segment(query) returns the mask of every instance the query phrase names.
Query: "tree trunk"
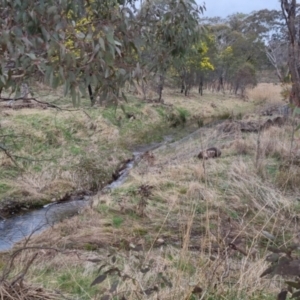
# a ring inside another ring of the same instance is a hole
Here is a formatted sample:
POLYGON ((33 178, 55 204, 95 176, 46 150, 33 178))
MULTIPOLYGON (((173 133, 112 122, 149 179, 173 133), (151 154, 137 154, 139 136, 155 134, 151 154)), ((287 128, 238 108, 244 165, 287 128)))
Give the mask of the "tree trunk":
POLYGON ((183 93, 185 89, 184 79, 182 79, 181 88, 181 93, 183 93))
POLYGON ((276 56, 272 51, 271 47, 267 48, 266 46, 265 51, 265 53, 270 63, 272 64, 276 71, 277 76, 280 82, 282 82, 284 81, 284 77, 281 73, 281 71, 278 65, 277 61, 276 56))
POLYGON ((297 30, 298 24, 296 27, 296 0, 281 0, 281 6, 282 12, 286 22, 288 28, 289 40, 288 54, 289 54, 288 64, 291 76, 292 86, 290 97, 290 103, 296 106, 300 107, 300 39, 299 35, 300 31, 300 28, 298 28, 298 35, 297 30))
POLYGON ((162 102, 162 93, 164 86, 165 77, 164 74, 162 74, 159 76, 159 80, 158 91, 159 97, 158 101, 161 102, 162 102))
POLYGON ((143 79, 141 85, 143 96, 143 100, 146 101, 147 99, 147 87, 143 79))
POLYGON ((292 87, 289 100, 291 104, 300 107, 300 82, 299 69, 297 66, 299 63, 299 46, 297 45, 294 46, 292 45, 289 46, 294 49, 289 49, 289 67, 291 76, 292 86, 292 87))
POLYGON ((199 87, 198 91, 201 96, 203 95, 203 79, 201 75, 200 77, 199 83, 199 87))
POLYGON ((235 89, 234 94, 237 95, 239 87, 239 83, 237 82, 235 86, 235 89))
POLYGON ((21 85, 20 90, 21 98, 23 98, 23 102, 26 103, 30 102, 31 101, 27 100, 29 93, 29 89, 28 84, 23 82, 21 85))
POLYGON ((185 88, 185 94, 184 92, 185 96, 188 96, 189 88, 189 87, 187 84, 185 88))
POLYGON ((183 71, 182 75, 181 76, 182 81, 181 82, 181 93, 184 93, 186 86, 186 71, 183 71))
POLYGON ((94 97, 92 92, 92 88, 90 84, 88 86, 88 90, 91 103, 91 107, 92 106, 95 104, 94 97))

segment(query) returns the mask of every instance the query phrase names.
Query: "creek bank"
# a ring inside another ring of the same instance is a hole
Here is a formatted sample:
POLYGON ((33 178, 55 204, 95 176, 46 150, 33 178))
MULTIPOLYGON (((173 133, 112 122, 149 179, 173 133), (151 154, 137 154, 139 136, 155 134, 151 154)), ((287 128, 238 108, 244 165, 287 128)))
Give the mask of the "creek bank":
POLYGON ((219 125, 218 129, 223 132, 229 133, 232 132, 236 132, 238 131, 251 133, 250 132, 258 133, 260 131, 266 130, 272 126, 276 126, 280 127, 284 125, 287 120, 286 118, 279 116, 278 116, 274 118, 269 118, 260 122, 260 120, 250 121, 227 121, 220 125, 219 125))
MULTIPOLYGON (((71 191, 66 192, 62 197, 37 201, 29 201, 31 200, 21 201, 14 199, 7 199, 0 202, 0 220, 8 218, 34 210, 43 208, 43 206, 52 203, 59 203, 68 202, 76 200, 81 200, 94 195, 100 190, 105 189, 109 186, 114 186, 114 182, 120 178, 124 179, 128 173, 127 167, 132 164, 132 165, 142 159, 142 154, 152 150, 174 139, 173 135, 165 135, 163 142, 157 143, 153 143, 149 145, 141 146, 131 149, 133 156, 120 162, 118 166, 108 179, 101 184, 100 188, 93 188, 89 190, 71 191)), ((209 127, 218 126, 219 130, 225 132, 239 131, 246 132, 257 132, 268 128, 271 126, 281 126, 285 123, 286 119, 284 116, 278 116, 274 118, 268 118, 261 124, 257 121, 237 121, 230 117, 226 119, 214 117, 206 118, 203 119, 200 126, 196 130, 195 127, 185 128, 185 136, 182 138, 183 133, 179 134, 178 140, 184 141, 198 132, 198 129, 209 127)), ((267 114, 263 113, 261 114, 265 116, 267 114)))
MULTIPOLYGON (((14 216, 23 214, 27 212, 30 212, 34 210, 41 209, 45 206, 52 204, 57 204, 61 203, 88 199, 91 196, 99 191, 95 189, 91 189, 89 190, 71 191, 67 192, 61 197, 57 199, 36 201, 20 201, 13 199, 8 199, 1 201, 0 206, 0 219, 6 219, 14 216)), ((134 158, 135 157, 131 157, 121 162, 115 171, 113 172, 112 177, 102 184, 100 190, 106 186, 109 185, 119 178, 126 167, 129 163, 133 162, 134 158)))
MULTIPOLYGON (((67 218, 69 218, 77 214, 90 203, 90 196, 91 196, 100 191, 78 191, 74 193, 68 193, 60 199, 54 202, 33 209, 29 207, 23 206, 16 202, 6 206, 6 211, 2 208, 1 212, 4 214, 0 216, 4 219, 0 223, 0 251, 6 251, 12 248, 15 243, 25 238, 27 238, 42 231, 67 218)), ((133 152, 133 157, 125 160, 121 162, 117 170, 112 175, 112 179, 108 180, 106 185, 100 190, 105 193, 121 185, 127 177, 131 168, 142 159, 145 152, 153 150, 170 141, 171 137, 166 137, 164 142, 160 143, 154 143, 150 145, 137 148, 137 150, 133 152)))
POLYGON ((46 205, 42 208, 25 212, 25 213, 14 216, 4 220, 0 221, 0 251, 4 251, 8 250, 13 247, 15 243, 25 238, 27 238, 42 231, 58 222, 75 215, 88 204, 88 200, 79 199, 66 202, 56 203, 46 205))
MULTIPOLYGON (((126 169, 128 164, 133 164, 141 159, 142 153, 152 150, 166 142, 170 142, 172 140, 178 140, 191 134, 199 129, 194 123, 175 131, 170 129, 171 134, 165 136, 161 142, 156 142, 146 145, 135 146, 130 149, 132 156, 121 161, 109 177, 106 178, 100 186, 86 190, 73 190, 65 191, 62 196, 43 199, 33 200, 26 196, 21 198, 21 196, 5 199, 0 202, 0 220, 8 218, 38 209, 41 209, 45 205, 52 203, 59 203, 82 199, 93 195, 99 191, 110 185, 114 186, 114 181, 118 180, 120 177, 124 178, 127 173, 126 169)), ((204 118, 202 127, 208 124, 213 124, 218 118, 204 118)))
POLYGON ((16 202, 16 206, 10 205, 0 208, 0 214, 3 219, 0 223, 1 232, 0 237, 0 251, 5 251, 10 249, 17 242, 27 237, 40 232, 60 221, 73 216, 77 214, 90 203, 89 198, 98 192, 105 193, 120 186, 124 182, 128 175, 131 168, 147 156, 151 155, 150 151, 168 145, 174 145, 194 137, 203 129, 213 127, 225 121, 210 118, 209 121, 205 120, 204 125, 197 129, 189 132, 185 131, 185 135, 179 139, 174 140, 174 136, 170 135, 165 136, 163 141, 159 143, 153 143, 149 145, 139 146, 132 150, 133 156, 122 161, 116 170, 106 182, 101 189, 97 190, 83 191, 77 191, 73 193, 67 193, 62 197, 56 201, 33 208, 29 206, 25 206, 20 205, 16 202))

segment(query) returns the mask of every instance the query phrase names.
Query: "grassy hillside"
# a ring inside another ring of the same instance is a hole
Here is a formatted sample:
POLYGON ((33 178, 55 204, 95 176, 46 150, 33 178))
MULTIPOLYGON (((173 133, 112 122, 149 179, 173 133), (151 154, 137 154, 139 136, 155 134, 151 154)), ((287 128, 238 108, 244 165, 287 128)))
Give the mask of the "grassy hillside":
POLYGON ((134 97, 129 97, 128 103, 122 103, 118 106, 90 108, 88 100, 84 99, 80 109, 73 109, 70 105, 71 101, 49 91, 40 92, 37 86, 34 97, 60 106, 62 110, 50 108, 46 109, 39 107, 18 109, 18 103, 12 104, 10 108, 6 103, 2 103, 0 111, 0 131, 1 143, 11 156, 7 155, 4 151, 0 151, 0 201, 22 200, 33 205, 47 202, 53 199, 59 199, 69 192, 77 190, 95 190, 103 186, 121 161, 132 156, 129 150, 138 145, 161 141, 166 134, 174 134, 174 138, 197 128, 212 117, 228 117, 232 115, 239 115, 242 111, 253 107, 253 103, 243 102, 236 98, 231 98, 221 95, 206 95, 201 99, 196 93, 185 99, 179 92, 167 91, 165 97, 165 104, 146 103, 134 97))
MULTIPOLYGON (((266 249, 271 246, 277 249, 298 244, 299 220, 300 207, 298 202, 300 169, 297 163, 300 152, 299 135, 292 121, 288 121, 282 126, 271 126, 266 130, 255 132, 240 132, 239 127, 220 124, 201 128, 193 134, 187 135, 212 117, 224 118, 230 116, 245 122, 263 122, 270 117, 260 117, 258 111, 282 103, 280 99, 280 87, 264 84, 248 92, 248 99, 244 101, 228 95, 207 94, 201 98, 196 93, 187 98, 173 91, 167 91, 164 97, 164 104, 144 103, 134 97, 121 108, 86 108, 70 112, 24 110, 19 111, 3 110, 1 120, 2 134, 12 133, 16 136, 25 134, 24 127, 34 142, 30 145, 21 140, 22 146, 13 148, 15 155, 52 159, 50 163, 45 161, 25 164, 24 160, 17 160, 24 170, 22 174, 17 173, 16 166, 2 153, 1 171, 11 172, 10 176, 0 177, 3 197, 18 197, 23 189, 37 195, 35 199, 49 199, 65 192, 81 189, 99 188, 123 159, 131 155, 129 150, 139 145, 162 140, 164 135, 173 135, 173 142, 144 155, 140 163, 134 167, 125 183, 119 188, 105 193, 100 191, 93 196, 91 206, 79 215, 54 226, 40 235, 32 237, 26 245, 28 249, 19 251, 10 274, 18 274, 30 261, 35 253, 39 253, 27 272, 26 278, 33 286, 43 286, 45 294, 50 295, 50 291, 58 290, 69 299, 274 299, 284 285, 282 277, 258 277, 270 265, 265 259, 271 252, 266 249), (195 158, 200 150, 214 145, 223 151, 220 158, 204 161, 195 158), (124 115, 123 109, 136 117, 127 119, 124 115), (95 278, 96 284, 91 286, 95 278)), ((9 255, 2 254, 2 270, 9 255)), ((54 293, 53 298, 63 299, 62 295, 54 293)))

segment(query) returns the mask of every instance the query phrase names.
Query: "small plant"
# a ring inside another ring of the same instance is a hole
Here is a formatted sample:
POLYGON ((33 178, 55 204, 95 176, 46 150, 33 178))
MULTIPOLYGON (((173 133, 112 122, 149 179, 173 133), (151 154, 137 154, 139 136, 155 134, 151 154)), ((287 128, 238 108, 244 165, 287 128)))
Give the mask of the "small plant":
POLYGON ((284 100, 288 101, 291 93, 291 84, 289 84, 285 83, 282 87, 282 91, 280 93, 281 97, 282 95, 283 100, 284 100))
POLYGON ((136 276, 124 271, 122 267, 116 265, 122 261, 122 257, 118 257, 114 255, 105 260, 99 259, 93 259, 89 261, 96 263, 101 263, 98 272, 99 274, 90 285, 92 286, 100 284, 106 281, 110 276, 111 288, 107 290, 105 295, 100 299, 108 299, 106 300, 115 299, 116 294, 123 297, 119 299, 133 299, 128 297, 133 293, 136 299, 140 299, 140 295, 145 295, 150 296, 162 289, 167 288, 172 288, 173 285, 166 275, 161 272, 156 273, 154 280, 150 287, 144 288, 139 284, 140 280, 152 269, 152 262, 150 259, 149 264, 145 264, 143 256, 138 258, 139 262, 138 270, 140 274, 138 278, 134 277, 136 276), (118 287, 123 283, 125 290, 123 286, 122 291, 118 291, 118 287))
POLYGON ((168 117, 167 115, 167 120, 168 120, 171 126, 172 127, 176 127, 180 125, 184 126, 186 124, 188 117, 190 114, 186 109, 180 108, 176 108, 176 110, 169 113, 168 117))
POLYGON ((220 121, 221 120, 232 119, 232 114, 229 112, 225 112, 219 116, 220 121))
POLYGON ((111 177, 112 172, 110 168, 109 167, 105 168, 96 157, 90 157, 82 156, 77 164, 73 168, 75 169, 77 174, 80 174, 81 180, 81 185, 84 186, 89 186, 92 190, 96 190, 104 186, 111 177))
POLYGON ((12 188, 8 185, 4 183, 1 183, 0 181, 0 193, 4 193, 3 194, 11 189, 12 188))
POLYGON ((180 119, 183 125, 184 124, 187 122, 187 119, 190 114, 186 109, 181 108, 177 108, 177 109, 179 116, 180 119))
POLYGON ((17 256, 21 253, 23 253, 26 248, 22 248, 15 251, 5 265, 2 266, 2 273, 0 277, 0 281, 1 299, 35 299, 56 300, 60 299, 64 295, 59 295, 55 292, 31 285, 27 283, 24 279, 33 263, 38 256, 38 252, 33 253, 21 270, 15 274, 16 269, 14 264, 17 256))
POLYGON ((122 224, 124 221, 124 219, 122 217, 118 216, 114 216, 112 220, 113 225, 114 227, 119 228, 122 224))
POLYGON ((88 243, 87 242, 84 246, 84 249, 88 251, 96 251, 98 247, 95 245, 88 243))
POLYGON ((290 281, 285 281, 287 288, 282 290, 278 295, 278 299, 283 300, 287 299, 288 292, 292 294, 291 298, 300 300, 300 277, 299 279, 300 271, 300 257, 292 257, 292 252, 298 249, 298 244, 293 244, 288 247, 279 247, 281 248, 273 247, 268 247, 268 250, 273 253, 266 257, 266 261, 271 263, 269 267, 259 276, 263 277, 269 274, 273 276, 275 275, 279 275, 283 277, 289 276, 295 276, 295 279, 290 281))
POLYGON ((153 186, 147 185, 141 185, 138 189, 137 193, 141 196, 141 198, 137 206, 137 212, 139 216, 144 216, 145 214, 145 210, 147 206, 148 203, 147 200, 152 194, 151 191, 153 188, 153 186))
POLYGON ((197 119, 197 124, 199 128, 203 126, 204 124, 204 123, 203 119, 197 119))

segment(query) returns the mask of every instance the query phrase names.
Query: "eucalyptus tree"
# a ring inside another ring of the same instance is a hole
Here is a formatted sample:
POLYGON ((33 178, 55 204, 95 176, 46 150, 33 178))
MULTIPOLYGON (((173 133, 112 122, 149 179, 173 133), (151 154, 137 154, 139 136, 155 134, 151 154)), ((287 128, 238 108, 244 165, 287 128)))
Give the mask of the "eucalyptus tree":
POLYGON ((100 98, 113 101, 117 99, 125 82, 134 79, 139 79, 142 73, 141 68, 146 67, 160 75, 160 99, 163 86, 165 73, 171 64, 173 58, 182 57, 189 45, 197 39, 199 23, 199 15, 203 9, 192 0, 145 1, 138 14, 135 5, 136 0, 44 0, 35 1, 27 0, 17 1, 0 0, 0 50, 3 55, 0 58, 1 67, 0 72, 0 89, 8 89, 17 90, 21 83, 40 80, 54 88, 63 85, 65 94, 71 94, 74 105, 78 104, 81 94, 85 95, 88 86, 93 105, 97 94, 100 98), (92 86, 94 90, 92 95, 92 86))
MULTIPOLYGON (((63 85, 65 94, 71 94, 74 105, 78 104, 81 94, 85 95, 88 86, 91 93, 91 85, 99 96, 111 100, 115 100, 125 82, 138 74, 135 70, 136 62, 130 58, 137 50, 135 43, 135 37, 139 35, 139 28, 134 21, 134 0, 92 0, 88 1, 80 0, 43 0, 35 1, 27 0, 17 1, 0 0, 0 50, 2 54, 0 58, 0 89, 9 89, 16 90, 22 82, 27 82, 40 80, 54 88, 63 85)), ((93 104, 95 98, 91 98, 93 104)))
POLYGON ((203 7, 197 5, 196 1, 192 0, 144 0, 138 16, 141 26, 142 34, 144 41, 141 53, 142 64, 146 65, 148 72, 156 74, 158 79, 157 90, 159 97, 159 101, 161 101, 166 74, 169 69, 183 59, 194 44, 198 42, 201 36, 200 16, 203 12, 203 7))
POLYGON ((224 92, 227 86, 236 93, 240 90, 242 93, 247 85, 253 86, 256 82, 256 70, 260 70, 262 67, 269 66, 265 51, 265 46, 263 37, 259 35, 257 28, 256 20, 249 18, 250 15, 240 14, 233 14, 224 19, 218 18, 204 20, 209 29, 210 34, 214 37, 214 45, 210 49, 212 63, 215 67, 209 76, 212 83, 211 85, 215 90, 224 92), (246 75, 242 81, 240 76, 242 74, 246 75))
MULTIPOLYGON (((264 49, 266 55, 261 55, 261 58, 267 57, 271 65, 275 68, 277 76, 280 82, 284 81, 287 75, 288 70, 287 66, 288 56, 288 48, 286 43, 287 39, 287 32, 284 19, 282 14, 280 10, 273 10, 263 9, 265 10, 255 11, 248 15, 245 21, 244 27, 243 31, 248 34, 258 37, 263 43, 261 49, 264 49)), ((265 61, 260 59, 260 64, 265 66, 269 68, 265 61)))
POLYGON ((201 39, 198 43, 194 44, 188 49, 183 58, 179 58, 178 60, 175 60, 171 70, 174 75, 180 78, 181 84, 181 93, 184 93, 186 97, 193 86, 198 86, 198 91, 201 96, 203 92, 203 85, 204 79, 207 73, 214 70, 214 66, 211 62, 209 53, 212 49, 213 41, 209 35, 201 33, 201 39))
MULTIPOLYGON (((133 15, 128 6, 120 5, 118 0, 94 0, 88 1, 78 0, 74 1, 66 0, 42 0, 36 1, 26 0, 18 1, 0 0, 0 60, 1 64, 0 75, 0 89, 7 88, 18 89, 20 84, 38 78, 54 88, 64 85, 65 95, 71 93, 74 105, 78 104, 80 97, 80 93, 85 94, 86 88, 93 85, 98 93, 105 97, 110 97, 118 93, 119 89, 130 76, 130 71, 123 68, 119 62, 123 52, 130 51, 133 47, 132 38, 134 29, 128 31, 133 15)), ((134 1, 125 1, 130 4, 134 1)))

